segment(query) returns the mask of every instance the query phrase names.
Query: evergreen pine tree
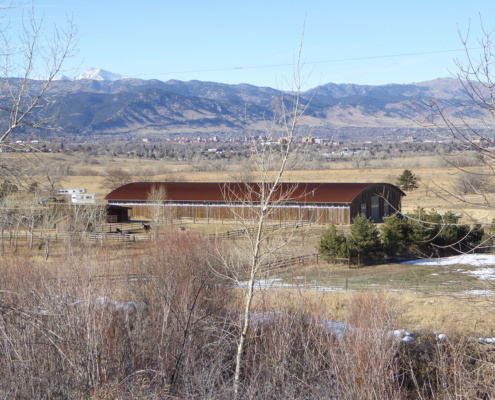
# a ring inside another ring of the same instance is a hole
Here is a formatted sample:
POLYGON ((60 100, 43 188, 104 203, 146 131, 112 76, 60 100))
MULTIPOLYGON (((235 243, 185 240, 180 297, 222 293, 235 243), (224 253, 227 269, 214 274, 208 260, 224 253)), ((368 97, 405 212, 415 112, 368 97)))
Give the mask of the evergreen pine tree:
POLYGON ((408 252, 410 244, 409 241, 410 237, 409 233, 410 227, 406 219, 399 217, 396 213, 392 216, 384 219, 384 222, 381 228, 381 237, 384 251, 387 255, 392 256, 399 254, 403 254, 408 252))
POLYGON ((349 246, 352 253, 356 253, 363 255, 375 255, 381 251, 381 243, 378 229, 371 219, 367 219, 363 214, 361 214, 355 218, 351 226, 351 235, 348 239, 349 246))
POLYGON ((347 246, 345 246, 346 239, 343 233, 338 233, 338 232, 334 223, 331 223, 328 229, 323 233, 319 243, 318 252, 325 258, 323 259, 331 260, 335 254, 338 257, 347 257, 347 246))
POLYGON ((417 182, 417 178, 410 170, 406 169, 405 169, 401 175, 397 178, 397 184, 401 189, 405 191, 409 191, 418 188, 417 182))

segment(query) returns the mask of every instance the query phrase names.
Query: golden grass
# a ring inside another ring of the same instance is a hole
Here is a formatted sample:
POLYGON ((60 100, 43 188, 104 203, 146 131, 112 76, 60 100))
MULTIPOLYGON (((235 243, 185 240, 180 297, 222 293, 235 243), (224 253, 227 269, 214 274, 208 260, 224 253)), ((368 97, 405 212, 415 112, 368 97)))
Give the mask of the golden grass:
MULTIPOLYGON (((419 206, 428 210, 434 208, 441 212, 452 210, 461 215, 483 221, 490 221, 495 215, 493 211, 474 204, 464 204, 448 193, 452 188, 459 172, 456 168, 439 167, 438 157, 417 157, 409 159, 399 159, 403 163, 408 160, 413 164, 422 165, 410 168, 419 179, 420 188, 408 193, 403 200, 402 211, 409 213, 419 206)), ((232 170, 224 171, 202 172, 193 171, 192 164, 185 162, 168 162, 134 159, 108 158, 95 165, 85 165, 79 164, 79 167, 93 170, 99 174, 103 174, 107 168, 123 168, 134 174, 140 179, 140 175, 149 170, 153 173, 160 172, 152 176, 152 180, 157 181, 164 180, 172 173, 187 181, 210 182, 220 182, 232 180, 232 170)), ((288 182, 386 182, 395 183, 396 178, 401 174, 404 168, 352 168, 350 163, 339 162, 332 165, 333 169, 325 170, 300 170, 286 171, 284 179, 288 182)), ((97 202, 102 203, 105 195, 109 193, 110 189, 102 186, 103 176, 68 176, 62 184, 64 188, 86 188, 88 192, 96 194, 97 202)), ((480 196, 469 196, 471 203, 482 202, 480 196)), ((57 159, 61 158, 67 162, 71 162, 72 157, 57 154, 57 159)), ((41 155, 48 160, 54 156, 41 155)), ((232 169, 236 165, 227 165, 232 169)))
MULTIPOLYGON (((495 337, 495 297, 432 295, 425 295, 409 293, 383 292, 381 293, 400 303, 401 313, 397 328, 412 331, 431 331, 442 333, 455 330, 464 331, 474 336, 487 337, 495 337)), ((331 320, 340 321, 345 321, 348 309, 360 292, 325 292, 309 290, 287 289, 278 289, 259 292, 256 297, 255 308, 262 309, 265 303, 279 309, 287 309, 287 305, 290 300, 290 309, 295 311, 314 310, 320 315, 331 320)))
MULTIPOLYGON (((398 328, 410 330, 423 330, 441 332, 445 332, 454 328, 468 331, 472 335, 490 337, 495 336, 495 296, 443 295, 425 295, 406 292, 391 292, 383 292, 400 303, 402 312, 398 328)), ((138 259, 148 254, 148 248, 152 243, 123 243, 106 244, 102 248, 97 242, 84 245, 77 244, 69 249, 63 240, 51 241, 50 257, 44 261, 44 249, 28 251, 24 241, 20 241, 17 253, 11 247, 5 246, 5 253, 1 258, 2 262, 22 258, 41 264, 60 273, 59 266, 65 263, 69 257, 74 259, 74 264, 91 276, 133 273, 138 271, 129 271, 125 260, 138 259)), ((349 306, 358 292, 345 291, 327 292, 295 287, 295 288, 264 290, 258 294, 256 308, 263 309, 264 304, 269 304, 272 309, 299 311, 306 310, 316 310, 317 314, 329 319, 340 321, 344 320, 349 306)), ((296 267, 291 271, 290 276, 305 276, 308 282, 319 278, 324 285, 327 277, 371 278, 408 279, 412 276, 425 277, 435 270, 431 267, 425 272, 421 266, 383 265, 350 270, 345 266, 335 266, 324 263, 318 266, 296 267)), ((287 256, 309 253, 310 246, 302 247, 300 243, 287 249, 287 256)), ((126 301, 124 294, 115 292, 111 294, 118 300, 126 301)), ((287 271, 278 275, 283 278, 287 271)))

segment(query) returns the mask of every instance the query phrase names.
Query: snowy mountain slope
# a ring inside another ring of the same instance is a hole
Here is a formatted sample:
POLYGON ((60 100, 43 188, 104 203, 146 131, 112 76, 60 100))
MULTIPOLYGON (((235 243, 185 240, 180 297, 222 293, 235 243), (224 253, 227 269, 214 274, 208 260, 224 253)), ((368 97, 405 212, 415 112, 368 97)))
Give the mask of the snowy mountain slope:
POLYGON ((110 72, 105 70, 92 68, 88 68, 84 71, 71 80, 81 80, 86 79, 90 80, 109 81, 115 81, 125 79, 128 77, 122 75, 110 72))
MULTIPOLYGON (((118 81, 123 79, 127 79, 128 77, 118 74, 110 72, 105 70, 92 68, 88 68, 80 74, 74 77, 69 77, 65 75, 61 74, 55 77, 54 80, 59 81, 74 81, 85 80, 108 81, 118 81)), ((39 76, 34 79, 37 80, 42 80, 47 79, 39 76)))

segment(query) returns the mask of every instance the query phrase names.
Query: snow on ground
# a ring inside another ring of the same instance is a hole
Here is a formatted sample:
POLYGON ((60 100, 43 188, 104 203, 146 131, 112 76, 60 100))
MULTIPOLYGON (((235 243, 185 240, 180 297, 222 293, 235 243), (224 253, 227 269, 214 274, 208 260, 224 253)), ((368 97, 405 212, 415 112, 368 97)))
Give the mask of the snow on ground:
POLYGON ((495 266, 495 255, 483 254, 466 254, 464 255, 456 256, 440 258, 436 259, 421 259, 403 262, 402 264, 422 265, 431 266, 439 266, 462 265, 470 265, 476 267, 495 266))
POLYGON ((125 311, 132 309, 136 309, 139 307, 139 303, 135 302, 127 302, 123 303, 115 300, 110 299, 106 297, 98 297, 95 302, 99 307, 103 308, 109 306, 116 312, 125 311))
MULTIPOLYGON (((255 281, 254 286, 255 290, 268 289, 291 288, 304 288, 308 289, 308 285, 303 282, 288 283, 284 282, 280 277, 276 279, 271 279, 259 280, 255 281)), ((317 285, 317 281, 310 281, 309 284, 309 289, 319 291, 340 291, 345 290, 341 288, 337 288, 329 286, 323 286, 317 285)), ((239 282, 238 285, 239 287, 246 288, 249 282, 245 281, 246 282, 239 282)), ((298 276, 296 279, 300 280, 298 276)))
POLYGON ((487 289, 488 290, 471 290, 465 291, 459 294, 462 295, 481 296, 491 296, 495 295, 495 292, 487 289))
MULTIPOLYGON (((468 275, 479 278, 481 280, 495 280, 495 268, 484 268, 490 266, 495 266, 495 255, 483 254, 467 254, 463 255, 433 259, 421 259, 404 262, 402 264, 416 265, 437 266, 468 265, 478 268, 476 270, 461 272, 468 275)), ((465 271, 462 269, 457 269, 457 272, 465 271)), ((439 274, 430 274, 433 276, 437 276, 439 274)))
POLYGON ((464 272, 462 273, 479 278, 481 280, 495 280, 495 269, 491 268, 482 268, 477 270, 464 272))

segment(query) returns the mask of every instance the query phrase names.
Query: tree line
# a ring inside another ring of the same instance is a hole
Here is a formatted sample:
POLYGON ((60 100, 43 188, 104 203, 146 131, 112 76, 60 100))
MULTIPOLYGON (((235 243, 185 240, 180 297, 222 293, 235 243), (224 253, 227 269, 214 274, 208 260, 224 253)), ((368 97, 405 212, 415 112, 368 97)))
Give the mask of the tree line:
POLYGON ((480 243, 489 239, 490 233, 486 233, 480 224, 472 226, 459 223, 460 217, 449 211, 442 214, 433 209, 428 212, 421 208, 417 208, 412 214, 406 215, 396 214, 385 219, 379 230, 375 223, 361 214, 355 217, 350 229, 350 235, 347 236, 337 230, 336 226, 332 223, 322 235, 318 247, 318 252, 326 259, 355 257, 360 256, 372 258, 418 256, 428 257, 448 255, 474 251, 480 243))

